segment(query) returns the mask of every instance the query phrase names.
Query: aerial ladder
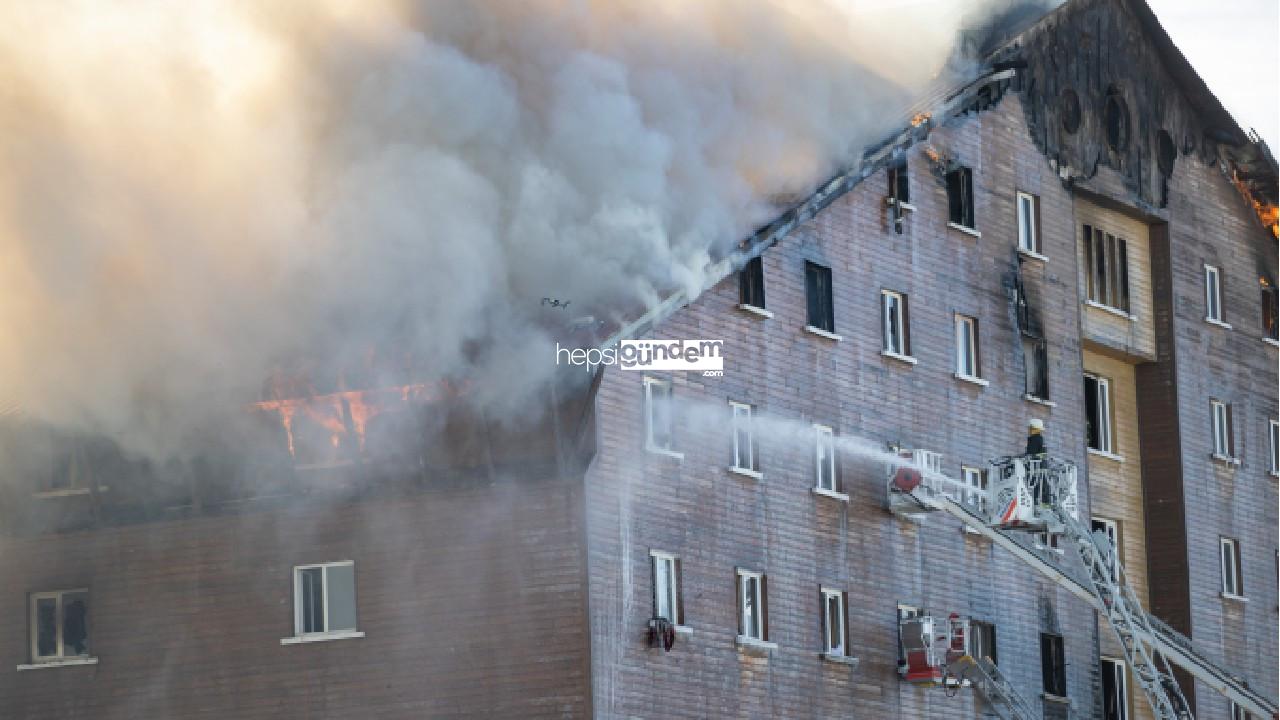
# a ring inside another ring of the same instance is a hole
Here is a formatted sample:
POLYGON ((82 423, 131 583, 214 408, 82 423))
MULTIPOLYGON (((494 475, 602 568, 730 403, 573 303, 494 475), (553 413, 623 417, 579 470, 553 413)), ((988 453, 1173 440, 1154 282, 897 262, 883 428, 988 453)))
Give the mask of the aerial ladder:
MULTIPOLYGON (((987 491, 977 491, 937 471, 937 465, 909 455, 892 469, 889 485, 889 508, 896 514, 914 519, 937 510, 958 518, 969 530, 986 537, 1096 609, 1105 618, 1118 639, 1133 674, 1159 720, 1193 720, 1192 712, 1172 673, 1172 664, 1180 667, 1258 718, 1277 718, 1277 702, 1249 688, 1246 681, 1197 650, 1190 640, 1147 613, 1128 582, 1111 540, 1101 533, 1091 533, 1078 518, 1075 466, 1067 461, 1029 456, 993 459, 987 491), (1079 572, 1046 557, 1028 541, 1029 535, 1043 533, 1065 539, 1081 562, 1079 572)), ((943 672, 968 681, 1005 720, 1034 720, 1037 716, 990 660, 952 653, 943 672)))

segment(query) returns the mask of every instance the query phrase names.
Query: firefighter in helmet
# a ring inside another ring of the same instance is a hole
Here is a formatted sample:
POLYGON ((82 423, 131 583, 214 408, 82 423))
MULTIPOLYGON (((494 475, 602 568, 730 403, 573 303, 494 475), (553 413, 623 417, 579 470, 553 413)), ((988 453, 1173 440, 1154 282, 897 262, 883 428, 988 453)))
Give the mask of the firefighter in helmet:
POLYGON ((1030 459, 1035 460, 1041 460, 1045 459, 1047 452, 1043 434, 1044 424, 1042 420, 1038 419, 1032 419, 1029 423, 1029 428, 1026 443, 1025 455, 1030 459))

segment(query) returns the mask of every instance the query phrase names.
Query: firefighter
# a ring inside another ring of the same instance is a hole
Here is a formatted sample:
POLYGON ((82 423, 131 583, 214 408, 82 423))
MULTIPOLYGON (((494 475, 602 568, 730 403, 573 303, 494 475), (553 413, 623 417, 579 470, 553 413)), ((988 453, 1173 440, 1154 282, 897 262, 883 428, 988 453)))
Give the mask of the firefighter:
POLYGON ((1043 506, 1051 504, 1051 495, 1046 476, 1037 471, 1040 463, 1047 457, 1047 451, 1043 435, 1044 422, 1039 419, 1030 419, 1024 456, 1028 461, 1028 473, 1036 477, 1028 478, 1031 483, 1037 504, 1043 506))
POLYGON ((1036 419, 1032 419, 1029 423, 1029 428, 1026 443, 1025 455, 1028 459, 1035 460, 1041 460, 1045 459, 1047 452, 1043 434, 1044 425, 1042 420, 1036 419))

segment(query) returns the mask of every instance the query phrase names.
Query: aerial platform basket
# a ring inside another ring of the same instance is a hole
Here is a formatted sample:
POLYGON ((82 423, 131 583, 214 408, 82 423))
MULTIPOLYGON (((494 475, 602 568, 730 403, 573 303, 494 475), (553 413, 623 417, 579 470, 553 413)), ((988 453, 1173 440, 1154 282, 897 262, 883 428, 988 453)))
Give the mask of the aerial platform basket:
POLYGON ((1027 456, 1009 456, 992 460, 988 492, 987 521, 990 526, 1008 530, 1025 530, 1038 532, 1061 533, 1063 529, 1059 511, 1078 518, 1078 493, 1076 467, 1073 463, 1055 458, 1027 456))

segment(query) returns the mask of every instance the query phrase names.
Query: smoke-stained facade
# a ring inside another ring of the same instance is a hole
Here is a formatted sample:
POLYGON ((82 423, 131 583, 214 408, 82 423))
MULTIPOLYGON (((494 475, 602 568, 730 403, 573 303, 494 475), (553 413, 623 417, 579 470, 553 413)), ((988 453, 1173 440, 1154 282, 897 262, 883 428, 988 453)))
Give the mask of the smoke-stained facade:
MULTIPOLYGON (((724 377, 602 369, 565 371, 516 417, 467 398, 487 388, 413 377, 413 367, 320 383, 274 378, 248 408, 255 424, 211 453, 253 462, 158 463, 74 433, 53 433, 13 414, 6 451, 20 479, 3 485, 0 714, 6 717, 728 717, 983 718, 989 710, 971 689, 912 686, 900 677, 899 617, 914 610, 961 614, 985 625, 991 655, 1043 718, 1151 718, 1145 699, 1130 678, 1121 716, 1103 662, 1121 654, 1106 622, 1087 604, 948 517, 901 518, 888 511, 886 451, 926 450, 947 476, 977 479, 991 457, 1021 453, 1029 419, 1043 420, 1049 452, 1080 467, 1082 519, 1114 524, 1122 559, 1149 609, 1274 700, 1275 637, 1277 349, 1267 287, 1275 288, 1276 244, 1253 203, 1276 205, 1264 180, 1240 180, 1267 153, 1222 120, 1140 0, 1074 0, 996 48, 979 81, 943 98, 847 174, 738 247, 760 261, 724 277, 676 311, 654 314, 643 337, 724 339, 724 377), (1224 540, 1235 542, 1239 585, 1224 587, 1224 540), (1207 309, 1207 268, 1219 272, 1220 310, 1207 309), (1231 418, 1220 448, 1215 414, 1220 403, 1231 418), (1061 642, 1061 661, 1045 662, 1045 646, 1061 642), (675 620, 667 638, 654 617, 675 620), (671 414, 650 412, 669 396, 671 414)), ((1199 719, 1235 720, 1221 695, 1179 675, 1199 719)), ((592 342, 638 314, 593 318, 568 341, 592 342)), ((1041 557, 1067 564, 1071 550, 1040 544, 1041 557)))

